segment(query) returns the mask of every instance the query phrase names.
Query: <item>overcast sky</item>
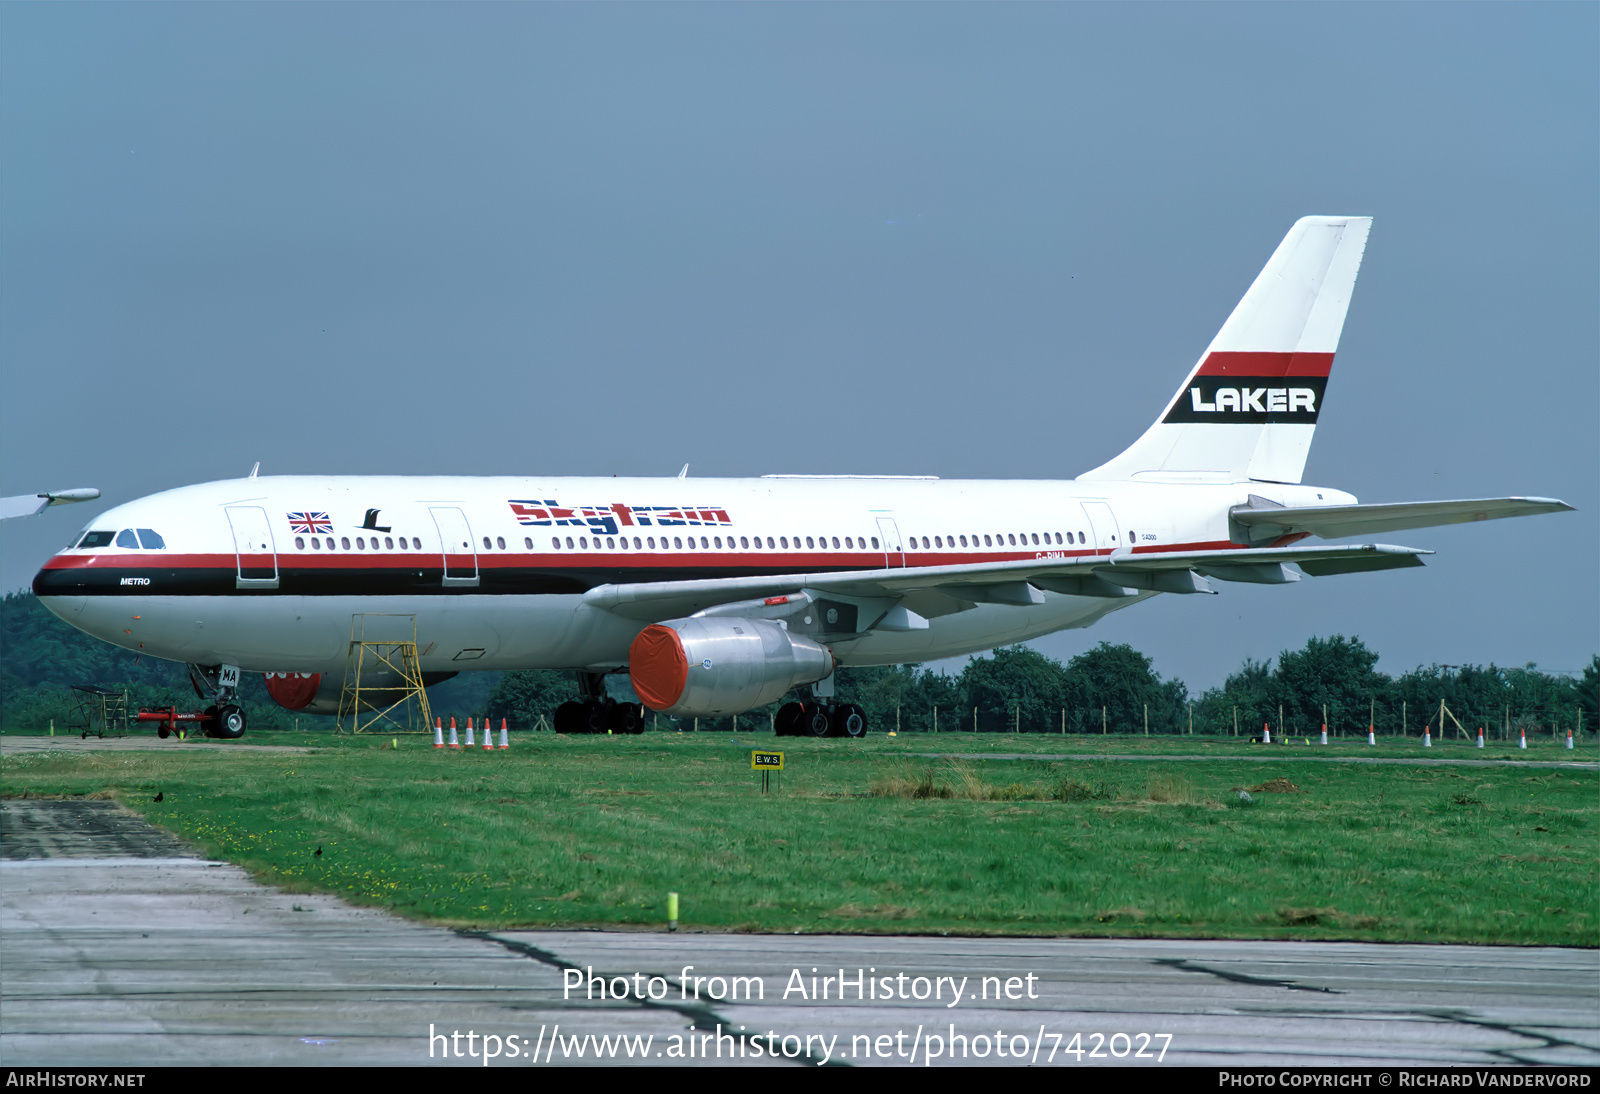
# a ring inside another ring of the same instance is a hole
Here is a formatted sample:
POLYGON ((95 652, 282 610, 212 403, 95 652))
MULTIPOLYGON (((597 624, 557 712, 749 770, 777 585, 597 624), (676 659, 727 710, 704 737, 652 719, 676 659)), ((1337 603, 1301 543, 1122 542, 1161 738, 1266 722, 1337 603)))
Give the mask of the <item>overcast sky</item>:
POLYGON ((261 473, 653 474, 882 473, 995 478, 1072 477, 1122 450, 1153 419, 1295 218, 1312 213, 1376 217, 1305 479, 1379 501, 1529 494, 1564 498, 1581 512, 1382 536, 1439 552, 1424 569, 1156 599, 1036 646, 1063 660, 1101 640, 1132 643, 1196 690, 1317 634, 1361 635, 1391 674, 1428 662, 1524 664, 1577 671, 1600 646, 1600 343, 1597 5, 29 4, 0 4, 0 495, 97 485, 105 500, 0 524, 0 583, 15 590, 96 511, 175 485, 261 473))

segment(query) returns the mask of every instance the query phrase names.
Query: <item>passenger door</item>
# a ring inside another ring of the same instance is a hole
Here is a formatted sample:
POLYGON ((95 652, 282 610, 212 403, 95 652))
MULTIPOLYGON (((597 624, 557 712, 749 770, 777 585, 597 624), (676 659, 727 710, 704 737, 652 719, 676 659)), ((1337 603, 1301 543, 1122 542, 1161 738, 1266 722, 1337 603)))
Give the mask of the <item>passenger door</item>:
POLYGON ((876 520, 885 551, 885 567, 905 567, 905 559, 902 540, 895 520, 889 517, 878 517, 876 520))
POLYGON ((472 531, 465 515, 461 509, 453 507, 430 507, 430 513, 439 532, 443 562, 443 586, 448 587, 475 587, 480 583, 472 531))
POLYGON ((232 532, 236 549, 236 589, 275 589, 280 586, 276 561, 275 544, 266 512, 263 508, 254 506, 232 506, 225 510, 232 532))
POLYGON ((1082 505, 1091 529, 1091 535, 1098 554, 1114 552, 1124 545, 1113 512, 1108 503, 1100 501, 1084 501, 1082 505))

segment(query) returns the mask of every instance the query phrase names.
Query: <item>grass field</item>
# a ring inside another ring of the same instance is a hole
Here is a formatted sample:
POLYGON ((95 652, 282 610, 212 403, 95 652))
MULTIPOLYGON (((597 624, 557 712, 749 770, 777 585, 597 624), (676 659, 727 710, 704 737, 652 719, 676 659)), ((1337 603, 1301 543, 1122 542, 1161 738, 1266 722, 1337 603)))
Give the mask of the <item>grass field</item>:
POLYGON ((1012 735, 911 735, 854 742, 717 734, 592 738, 524 735, 508 753, 432 751, 425 738, 251 734, 254 744, 312 744, 307 754, 185 750, 8 756, 0 770, 5 796, 111 796, 215 856, 243 864, 263 881, 297 892, 327 892, 426 921, 483 927, 598 925, 660 927, 668 891, 680 892, 683 928, 751 931, 1089 935, 1347 939, 1597 946, 1600 942, 1600 774, 1592 770, 1309 763, 1325 756, 1567 760, 1575 755, 1546 740, 1517 748, 1420 747, 1414 742, 1259 745, 1203 738, 1012 735), (779 792, 763 796, 749 764, 752 747, 781 748, 788 756, 779 792), (1138 754, 1193 755, 1194 762, 1132 761, 1138 754), (1094 753, 1103 760, 1051 761, 1048 752, 1094 753), (1039 758, 985 759, 1014 751, 1039 758))

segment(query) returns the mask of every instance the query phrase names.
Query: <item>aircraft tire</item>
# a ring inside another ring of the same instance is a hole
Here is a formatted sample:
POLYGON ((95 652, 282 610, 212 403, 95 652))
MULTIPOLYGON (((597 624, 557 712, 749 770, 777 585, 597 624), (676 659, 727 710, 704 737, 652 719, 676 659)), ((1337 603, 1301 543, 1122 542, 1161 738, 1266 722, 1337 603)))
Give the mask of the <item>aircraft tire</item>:
POLYGON ((790 702, 783 705, 777 713, 775 720, 775 735, 782 737, 798 736, 802 735, 806 712, 804 705, 798 702, 790 702))
POLYGON ((820 704, 808 710, 804 728, 806 735, 817 738, 833 736, 833 722, 832 713, 828 707, 820 704))
POLYGON ((596 734, 605 734, 611 727, 611 721, 613 714, 612 708, 614 704, 600 702, 591 700, 583 704, 584 727, 581 732, 596 734))
POLYGON ((857 739, 864 737, 867 730, 867 719, 862 708, 854 704, 842 704, 835 708, 833 716, 833 735, 857 739))
POLYGON ((629 703, 617 703, 609 709, 608 728, 615 734, 636 734, 643 731, 643 719, 640 709, 637 705, 629 703))
POLYGON ((575 701, 568 701, 559 705, 553 715, 553 725, 556 732, 566 734, 586 732, 585 704, 575 701))
POLYGON ((208 734, 218 739, 235 740, 243 736, 247 727, 246 715, 238 705, 226 704, 219 708, 215 719, 209 723, 208 734))

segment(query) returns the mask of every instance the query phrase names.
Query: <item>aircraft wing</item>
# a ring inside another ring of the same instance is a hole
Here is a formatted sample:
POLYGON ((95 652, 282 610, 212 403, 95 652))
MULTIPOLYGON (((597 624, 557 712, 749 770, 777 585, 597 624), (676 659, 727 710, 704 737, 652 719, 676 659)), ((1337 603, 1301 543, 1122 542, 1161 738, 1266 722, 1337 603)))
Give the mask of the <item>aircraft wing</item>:
POLYGON ((1307 533, 1329 539, 1563 511, 1571 511, 1575 508, 1557 499, 1525 497, 1307 507, 1280 507, 1253 496, 1250 505, 1235 507, 1230 513, 1231 520, 1248 530, 1250 542, 1267 542, 1288 534, 1307 533))
POLYGON ((1212 592, 1205 576, 1256 583, 1285 583, 1299 578, 1283 566, 1291 563, 1316 576, 1423 565, 1420 556, 1434 552, 1415 548, 1370 544, 1146 553, 1136 554, 1125 550, 1092 557, 1062 557, 939 566, 811 573, 596 586, 583 595, 586 603, 632 619, 655 622, 685 616, 735 602, 748 602, 749 614, 765 614, 763 600, 799 594, 836 595, 895 603, 913 593, 935 591, 962 603, 1042 604, 1041 590, 1088 596, 1122 597, 1147 592, 1212 592))
POLYGON ((99 490, 92 488, 80 488, 50 493, 43 493, 0 498, 0 520, 34 515, 53 505, 96 499, 100 496, 99 490))

